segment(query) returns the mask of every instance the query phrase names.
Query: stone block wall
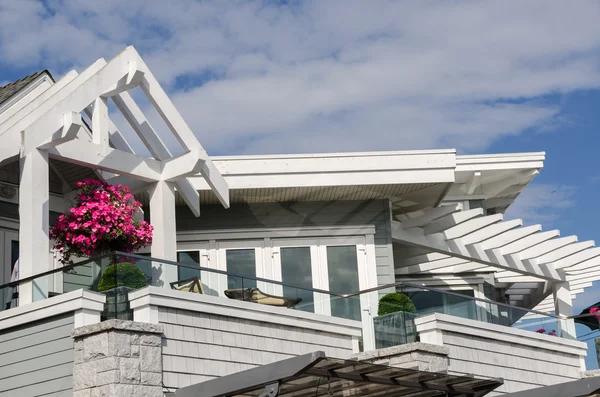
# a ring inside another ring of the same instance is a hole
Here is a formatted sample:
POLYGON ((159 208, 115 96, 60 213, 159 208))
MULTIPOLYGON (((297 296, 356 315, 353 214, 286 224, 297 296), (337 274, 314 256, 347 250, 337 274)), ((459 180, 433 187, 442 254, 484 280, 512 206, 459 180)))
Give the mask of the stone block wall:
POLYGON ((447 372, 449 363, 448 356, 449 350, 445 347, 417 342, 361 353, 353 356, 360 361, 365 361, 371 363, 384 365, 392 367, 417 369, 421 371, 436 372, 444 373, 447 372))
POLYGON ((156 324, 151 324, 121 320, 111 320, 75 329, 72 335, 74 339, 73 397, 163 397, 162 378, 162 357, 161 336, 163 332, 163 326, 156 324))

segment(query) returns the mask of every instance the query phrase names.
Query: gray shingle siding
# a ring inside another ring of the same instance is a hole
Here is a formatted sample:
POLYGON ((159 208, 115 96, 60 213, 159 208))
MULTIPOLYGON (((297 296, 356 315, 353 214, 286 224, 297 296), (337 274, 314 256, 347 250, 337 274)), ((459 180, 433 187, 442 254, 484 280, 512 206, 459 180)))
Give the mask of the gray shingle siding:
POLYGON ((9 396, 29 397, 46 395, 59 396, 72 396, 73 344, 71 333, 74 327, 73 313, 67 313, 24 325, 0 331, 0 397, 9 396))

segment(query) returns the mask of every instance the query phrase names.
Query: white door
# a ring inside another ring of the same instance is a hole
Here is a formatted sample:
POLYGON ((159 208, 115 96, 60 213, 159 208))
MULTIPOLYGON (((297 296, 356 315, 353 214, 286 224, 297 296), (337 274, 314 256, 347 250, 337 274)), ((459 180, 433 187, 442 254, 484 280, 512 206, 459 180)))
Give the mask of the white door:
POLYGON ((250 288, 256 287, 267 293, 271 293, 273 285, 268 283, 255 281, 255 277, 273 279, 265 267, 264 248, 264 239, 259 240, 231 241, 222 241, 216 242, 216 252, 218 268, 231 274, 220 278, 219 290, 219 295, 223 296, 225 290, 229 289, 250 288))
POLYGON ((321 288, 318 261, 318 243, 317 239, 299 239, 280 239, 272 240, 272 260, 273 267, 272 272, 274 280, 282 282, 285 285, 274 285, 273 294, 290 298, 299 298, 303 300, 294 308, 301 310, 310 312, 323 313, 323 302, 327 297, 310 290, 321 288))

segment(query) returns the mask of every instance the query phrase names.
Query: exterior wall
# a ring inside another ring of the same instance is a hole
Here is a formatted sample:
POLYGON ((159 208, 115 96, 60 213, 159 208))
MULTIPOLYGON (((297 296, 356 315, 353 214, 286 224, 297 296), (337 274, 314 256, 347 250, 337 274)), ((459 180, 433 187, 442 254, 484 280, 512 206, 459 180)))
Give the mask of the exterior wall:
POLYGON ((161 323, 164 327, 163 347, 163 383, 169 389, 178 388, 314 351, 324 351, 330 357, 348 358, 357 347, 357 338, 360 334, 361 322, 334 318, 288 309, 225 299, 216 297, 150 287, 129 294, 131 306, 134 310, 134 321, 161 323))
POLYGON ((583 359, 586 354, 586 347, 584 343, 547 335, 445 315, 435 314, 416 319, 415 322, 422 342, 448 347, 449 367, 449 374, 460 375, 472 374, 476 377, 485 378, 503 378, 505 383, 489 396, 505 394, 580 379, 583 359))
POLYGON ((49 395, 56 396, 72 396, 73 344, 71 333, 74 327, 74 316, 72 312, 0 331, 0 396, 12 396, 17 394, 21 397, 49 395))
POLYGON ((177 230, 185 232, 229 229, 270 228, 313 226, 333 226, 374 225, 376 229, 375 244, 378 284, 382 285, 394 282, 394 270, 391 237, 391 230, 389 202, 385 200, 371 200, 367 201, 341 201, 251 204, 233 204, 230 209, 225 209, 221 206, 209 205, 202 207, 202 216, 198 218, 194 217, 187 207, 179 206, 177 210, 177 230))
POLYGON ((0 397, 17 395, 21 397, 36 396, 72 396, 72 379, 74 355, 74 346, 71 334, 74 328, 99 322, 104 305, 105 296, 87 291, 78 290, 16 308, 0 312, 0 397))

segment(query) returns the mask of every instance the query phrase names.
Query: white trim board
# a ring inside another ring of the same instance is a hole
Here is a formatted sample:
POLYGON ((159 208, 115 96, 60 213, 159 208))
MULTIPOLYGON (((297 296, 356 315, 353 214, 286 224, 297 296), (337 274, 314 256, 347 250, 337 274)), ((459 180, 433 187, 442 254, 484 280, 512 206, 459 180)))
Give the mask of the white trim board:
MULTIPOLYGON (((151 286, 129 293, 130 306, 134 311, 134 317, 137 310, 142 310, 154 307, 165 307, 195 312, 214 313, 224 316, 302 328, 319 329, 320 331, 346 335, 360 337, 362 332, 362 325, 360 321, 349 320, 284 308, 275 307, 205 295, 190 293, 151 286)), ((153 319, 157 323, 157 316, 153 319)))
POLYGON ((416 318, 415 323, 417 331, 422 337, 424 333, 441 332, 450 332, 468 335, 538 348, 543 347, 544 349, 583 356, 587 356, 587 345, 583 342, 548 335, 544 335, 533 332, 520 329, 452 316, 443 314, 437 313, 416 318))
POLYGON ((317 237, 356 236, 374 235, 376 231, 375 225, 356 225, 358 226, 312 227, 271 228, 267 229, 262 228, 232 229, 198 230, 177 232, 177 242, 183 242, 217 240, 248 239, 275 238, 317 237))
POLYGON ((2 330, 40 320, 50 317, 69 312, 73 312, 82 311, 86 313, 95 312, 99 315, 104 309, 104 304, 106 299, 105 295, 81 289, 39 301, 15 308, 0 312, 0 330, 2 330))

